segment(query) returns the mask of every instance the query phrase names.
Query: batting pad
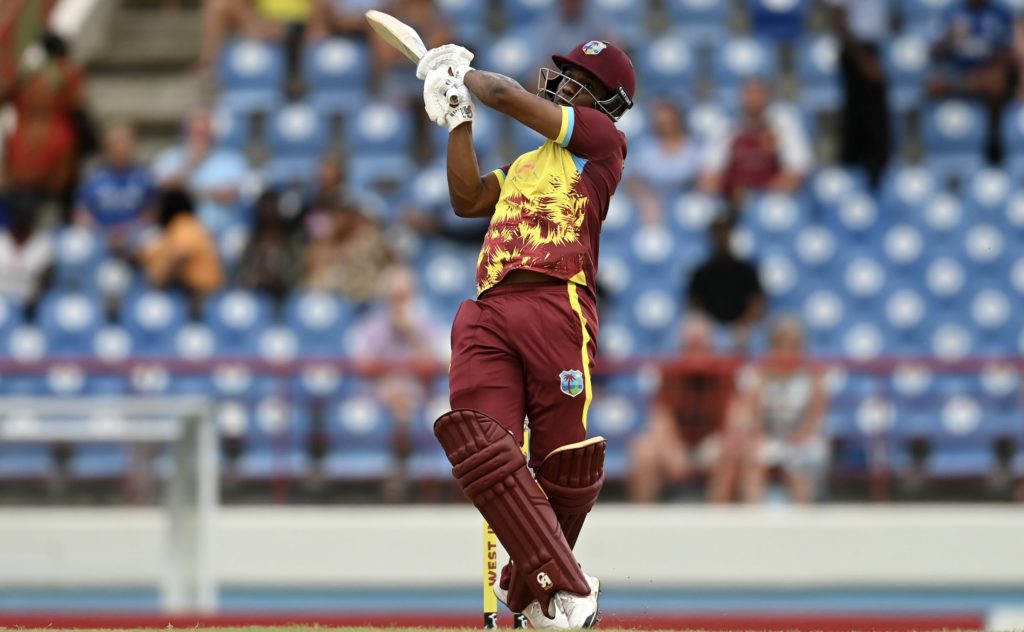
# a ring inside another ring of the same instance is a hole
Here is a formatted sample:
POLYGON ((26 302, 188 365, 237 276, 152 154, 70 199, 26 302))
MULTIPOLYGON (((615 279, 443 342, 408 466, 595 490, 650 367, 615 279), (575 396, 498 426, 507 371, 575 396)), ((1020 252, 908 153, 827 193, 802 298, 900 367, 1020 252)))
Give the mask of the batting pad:
POLYGON ((586 517, 596 502, 604 482, 603 467, 607 441, 602 437, 595 437, 590 439, 558 448, 547 455, 537 471, 536 480, 546 494, 560 524, 565 538, 570 547, 574 547, 586 517))
POLYGON ((550 503, 529 471, 525 458, 512 435, 491 418, 477 411, 459 408, 442 416, 434 423, 434 432, 453 466, 453 474, 462 489, 488 522, 516 565, 528 596, 513 600, 510 595, 509 608, 520 612, 535 598, 547 613, 551 597, 560 590, 581 595, 590 594, 590 588, 565 538, 550 503))

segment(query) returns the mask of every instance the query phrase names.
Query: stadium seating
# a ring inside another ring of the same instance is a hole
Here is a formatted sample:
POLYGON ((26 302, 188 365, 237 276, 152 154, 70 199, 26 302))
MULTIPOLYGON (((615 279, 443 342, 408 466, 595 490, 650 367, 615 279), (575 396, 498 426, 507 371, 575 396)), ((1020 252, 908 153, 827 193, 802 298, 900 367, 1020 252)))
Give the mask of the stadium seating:
POLYGON ((268 43, 256 40, 241 39, 228 42, 222 49, 218 63, 218 70, 221 93, 221 103, 232 110, 244 114, 273 112, 282 101, 282 94, 286 63, 283 49, 268 43))
POLYGON ((304 53, 302 64, 303 77, 308 88, 308 100, 322 114, 328 116, 349 116, 358 108, 367 90, 371 70, 370 55, 366 43, 346 38, 330 38, 307 47, 304 53))

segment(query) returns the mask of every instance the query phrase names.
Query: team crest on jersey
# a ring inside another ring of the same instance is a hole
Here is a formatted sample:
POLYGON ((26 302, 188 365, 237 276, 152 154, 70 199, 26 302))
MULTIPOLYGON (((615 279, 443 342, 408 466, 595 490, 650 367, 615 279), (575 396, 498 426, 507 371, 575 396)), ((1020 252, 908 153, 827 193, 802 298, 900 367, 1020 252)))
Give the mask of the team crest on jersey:
POLYGON ((590 55, 599 55, 608 45, 602 41, 592 40, 583 45, 582 49, 585 54, 590 55))
POLYGON ((559 373, 560 384, 560 388, 563 393, 571 397, 575 397, 582 393, 584 389, 583 375, 581 371, 577 370, 567 370, 559 373))

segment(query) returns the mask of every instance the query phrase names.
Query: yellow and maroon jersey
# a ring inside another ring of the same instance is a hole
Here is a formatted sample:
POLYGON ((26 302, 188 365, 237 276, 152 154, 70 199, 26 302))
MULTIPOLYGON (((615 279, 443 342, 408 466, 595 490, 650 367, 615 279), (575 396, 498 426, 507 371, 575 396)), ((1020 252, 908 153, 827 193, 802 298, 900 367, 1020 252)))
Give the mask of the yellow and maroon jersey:
POLYGON ((607 214, 609 202, 619 183, 627 150, 625 137, 606 115, 595 109, 563 106, 561 127, 557 138, 547 141, 539 148, 524 154, 510 164, 494 172, 501 186, 500 193, 478 261, 476 280, 478 295, 499 283, 509 271, 517 269, 531 270, 587 287, 594 293, 601 225, 607 214))

